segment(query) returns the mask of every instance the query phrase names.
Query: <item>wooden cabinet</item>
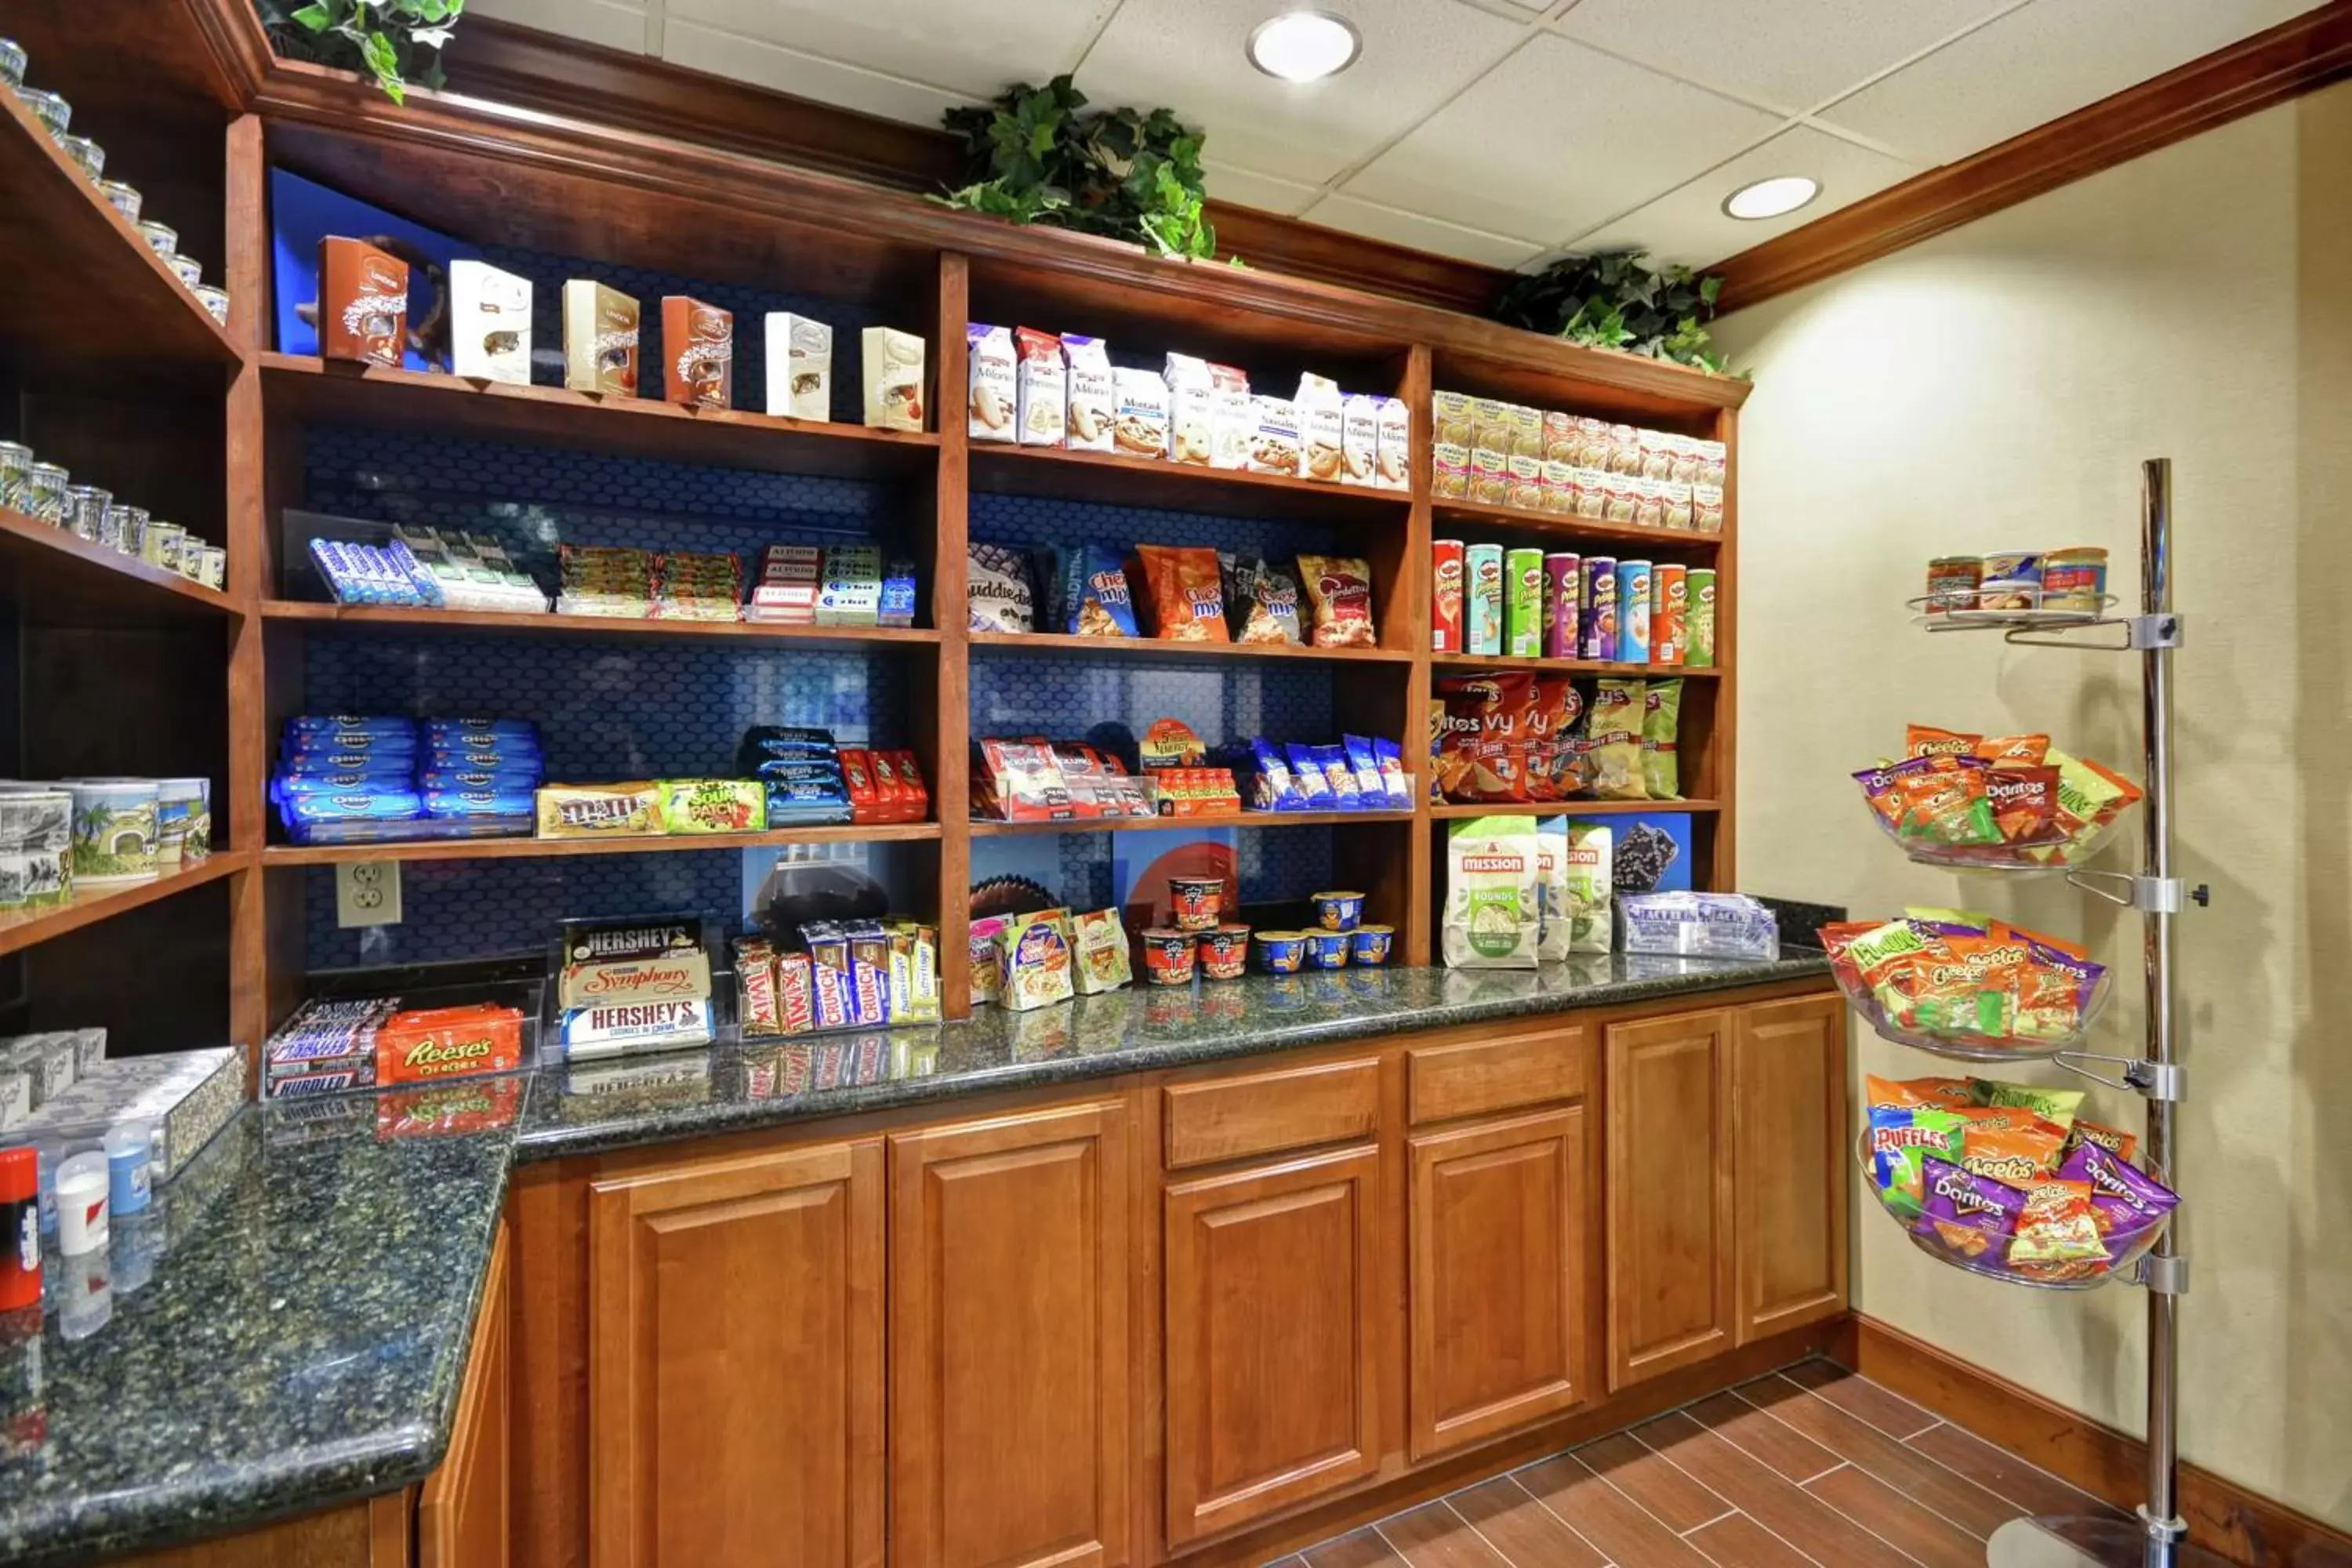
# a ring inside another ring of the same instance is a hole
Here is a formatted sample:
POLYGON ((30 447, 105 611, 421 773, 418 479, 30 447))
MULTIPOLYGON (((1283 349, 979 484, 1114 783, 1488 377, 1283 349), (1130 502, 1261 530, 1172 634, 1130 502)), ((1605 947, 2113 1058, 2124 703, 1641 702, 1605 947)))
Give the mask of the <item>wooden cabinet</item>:
POLYGON ((1379 1465, 1378 1404, 1380 1375, 1378 1149, 1361 1145, 1173 1184, 1165 1191, 1166 1488, 1168 1543, 1177 1546, 1282 1510, 1371 1473, 1379 1465))
POLYGON ((1586 1396, 1584 1263, 1591 1195, 1584 1108, 1580 1105, 1422 1134, 1411 1139, 1409 1403, 1412 1458, 1416 1463, 1569 1407, 1586 1396))
POLYGON ((415 1527, 417 1568, 504 1568, 509 1561, 511 1450, 509 1413, 510 1310, 509 1231, 501 1221, 493 1242, 471 1350, 448 1449, 441 1465, 421 1486, 415 1527))
POLYGON ((1844 1309, 1847 1289, 1847 1075, 1843 998, 1816 994, 1745 1007, 1737 1013, 1731 1065, 1734 1126, 1734 1216, 1738 1337, 1743 1343, 1836 1314, 1844 1309))
POLYGON ((878 1139, 767 1152, 590 1182, 588 1195, 590 1560, 598 1568, 703 1563, 802 1568, 879 1568, 883 1552, 883 1153, 878 1139))
POLYGON ((1133 1194, 1125 1105, 1108 1100, 950 1125, 891 1137, 891 1512, 893 1568, 1110 1568, 1128 1560, 1131 1390, 1137 1364, 1129 1332, 1129 1212, 1133 1194))
POLYGON ((1731 1011, 1717 1009, 1613 1025, 1606 1032, 1607 1173, 1609 1226, 1606 1305, 1611 1388, 1617 1389, 1733 1348, 1738 1333, 1734 1284, 1731 1076, 1728 1068, 1734 1026, 1731 1011))

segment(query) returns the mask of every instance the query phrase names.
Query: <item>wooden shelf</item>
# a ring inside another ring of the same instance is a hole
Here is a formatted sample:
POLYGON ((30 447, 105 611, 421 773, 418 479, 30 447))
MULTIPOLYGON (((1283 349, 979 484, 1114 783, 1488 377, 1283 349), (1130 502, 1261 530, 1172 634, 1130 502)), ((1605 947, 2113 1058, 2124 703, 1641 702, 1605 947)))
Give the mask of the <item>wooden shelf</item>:
POLYGON ((1726 672, 1721 667, 1694 667, 1580 659, 1440 654, 1432 656, 1432 668, 1442 670, 1476 671, 1488 669, 1622 676, 1644 679, 1692 678, 1705 679, 1721 678, 1726 672))
POLYGON ((653 397, 607 398, 553 386, 511 384, 266 352, 259 358, 267 406, 273 416, 587 449, 617 455, 768 471, 875 479, 933 472, 940 441, 934 434, 880 430, 846 423, 803 421, 740 410, 690 410, 653 397))
POLYGON ((227 596, 164 569, 13 510, 0 510, 0 598, 12 599, 22 615, 37 623, 57 625, 133 625, 161 620, 226 619, 241 613, 227 596))
POLYGON ((1633 544, 1669 552, 1697 553, 1712 557, 1722 546, 1723 535, 1646 527, 1460 500, 1437 500, 1431 507, 1436 526, 1454 525, 1497 528, 1552 535, 1568 543, 1581 541, 1616 545, 1633 544))
POLYGON ((692 641, 713 640, 877 651, 939 644, 940 633, 925 628, 795 626, 761 623, 646 619, 570 615, 442 610, 425 607, 348 605, 301 601, 265 600, 260 611, 267 621, 300 624, 323 632, 438 636, 513 636, 541 639, 586 642, 619 640, 692 641))
POLYGON ((750 849, 812 844, 936 841, 941 830, 936 822, 801 826, 749 833, 698 835, 651 835, 604 839, 512 837, 299 846, 271 846, 261 853, 265 868, 320 866, 349 862, 540 858, 600 855, 750 849))
POLYGON ((71 901, 60 906, 0 911, 0 954, 16 952, 125 912, 163 900, 251 867, 250 854, 232 850, 217 853, 202 861, 161 874, 152 879, 79 889, 71 901))
POLYGON ((1378 648, 1328 648, 1284 644, 1248 644, 1175 641, 1146 637, 1100 637, 1057 634, 971 633, 969 639, 973 647, 1058 656, 1150 658, 1264 659, 1319 661, 1336 664, 1408 665, 1413 657, 1410 651, 1378 648))
POLYGON ((974 818, 969 826, 974 837, 1045 833, 1091 833, 1235 826, 1252 828, 1323 826, 1360 823, 1408 823, 1414 819, 1414 812, 1387 811, 1253 812, 1223 816, 1077 819, 1034 822, 1011 822, 974 818))
POLYGON ((1323 521, 1390 518, 1402 524, 1410 510, 1411 493, 1108 454, 977 441, 971 445, 971 488, 975 491, 1029 495, 1216 515, 1299 518, 1323 521))
MULTIPOLYGON (((235 343, 136 231, 104 198, 12 91, 0 93, 0 254, 11 258, 7 286, 0 290, 0 336, 21 368, 78 379, 101 366, 110 384, 153 379, 158 372, 194 372, 221 380, 242 361, 235 343)), ((222 276, 216 257, 209 269, 213 282, 222 276)))
POLYGON ((1582 816, 1652 813, 1679 813, 1709 814, 1721 811, 1720 802, 1709 800, 1627 801, 1585 801, 1503 803, 1439 803, 1430 805, 1431 817, 1443 819, 1494 816, 1582 816))

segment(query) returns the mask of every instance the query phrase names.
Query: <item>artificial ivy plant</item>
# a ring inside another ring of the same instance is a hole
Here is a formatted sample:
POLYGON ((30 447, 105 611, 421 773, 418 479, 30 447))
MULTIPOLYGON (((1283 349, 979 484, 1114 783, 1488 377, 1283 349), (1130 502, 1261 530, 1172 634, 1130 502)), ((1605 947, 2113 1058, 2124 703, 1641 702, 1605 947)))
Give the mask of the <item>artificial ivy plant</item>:
POLYGON ((368 73, 395 103, 403 102, 409 82, 437 89, 445 80, 440 54, 463 10, 466 0, 312 0, 296 6, 284 0, 254 0, 274 47, 289 58, 368 73))
POLYGON ((1722 279, 1680 266, 1653 267, 1642 252, 1628 250, 1569 257, 1507 286, 1494 312, 1497 321, 1582 344, 1683 363, 1719 374, 1725 371, 1724 357, 1711 349, 1706 324, 1714 316, 1722 279))
POLYGON ((1015 84, 986 105, 950 110, 943 123, 966 143, 965 182, 936 198, 948 205, 998 216, 1018 223, 1056 226, 1142 244, 1167 257, 1207 260, 1215 251, 1214 231, 1205 217, 1201 132, 1183 125, 1171 110, 1104 109, 1085 112, 1088 101, 1066 73, 1043 87, 1015 84))

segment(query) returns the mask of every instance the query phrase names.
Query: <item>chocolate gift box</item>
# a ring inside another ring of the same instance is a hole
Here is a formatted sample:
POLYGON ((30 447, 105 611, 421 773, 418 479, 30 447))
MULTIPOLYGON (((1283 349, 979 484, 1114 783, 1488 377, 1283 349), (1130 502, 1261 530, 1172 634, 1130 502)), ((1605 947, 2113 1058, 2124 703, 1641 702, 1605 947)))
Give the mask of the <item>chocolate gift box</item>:
POLYGON ((320 286, 317 326, 321 357, 400 367, 404 354, 409 268, 404 262, 359 239, 330 236, 321 239, 319 274, 320 286))
POLYGON ((733 313, 683 295, 670 295, 662 299, 664 399, 688 407, 726 408, 731 406, 733 313))

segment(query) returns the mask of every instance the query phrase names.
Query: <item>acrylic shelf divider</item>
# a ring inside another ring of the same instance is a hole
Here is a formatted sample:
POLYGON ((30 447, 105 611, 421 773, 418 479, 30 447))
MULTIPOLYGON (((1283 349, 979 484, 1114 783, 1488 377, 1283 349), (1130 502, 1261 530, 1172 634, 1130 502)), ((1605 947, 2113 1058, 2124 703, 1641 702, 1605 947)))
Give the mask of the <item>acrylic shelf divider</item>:
POLYGON ((1444 527, 1486 528, 1556 536, 1560 542, 1603 545, 1621 550, 1627 546, 1714 556, 1727 542, 1724 534, 1643 526, 1453 499, 1433 500, 1431 509, 1434 522, 1444 527))
POLYGON ((1524 670, 1540 673, 1589 674, 1649 679, 1689 678, 1702 679, 1722 679, 1726 672, 1720 666, 1697 667, 1570 658, 1533 658, 1446 653, 1433 655, 1430 662, 1436 670, 1466 673, 1486 670, 1524 670))
POLYGON ((175 370, 216 377, 223 384, 242 361, 236 343, 12 92, 0 93, 0 254, 10 258, 7 285, 0 290, 0 337, 17 358, 70 371, 79 364, 104 370, 110 381, 144 381, 175 370))
POLYGON ((0 508, 0 598, 13 602, 23 616, 39 624, 122 624, 158 620, 227 620, 243 614, 231 597, 177 574, 18 512, 0 508))
POLYGON ((865 479, 930 474, 936 464, 940 438, 934 433, 890 431, 840 422, 800 420, 742 410, 695 410, 649 397, 607 397, 541 384, 521 385, 268 352, 258 356, 266 405, 271 416, 593 450, 606 454, 768 471, 865 479))
POLYGON ((250 868, 253 859, 249 852, 229 849, 215 852, 203 860, 163 871, 150 879, 80 889, 64 904, 0 910, 0 955, 16 952, 250 868))
POLYGON ((1409 665, 1414 658, 1410 649, 1321 647, 1310 645, 1191 642, 1146 637, 1113 637, 1038 633, 973 633, 967 638, 973 648, 1042 655, 1128 658, 1309 660, 1335 664, 1409 665))
POLYGON ((1413 500, 1410 490, 1345 485, 1295 477, 1213 468, 1143 457, 976 441, 970 445, 971 489, 1220 515, 1281 516, 1330 521, 1403 522, 1413 500))
POLYGON ((323 633, 464 637, 514 637, 573 641, 714 641, 877 651, 940 645, 940 633, 925 628, 852 626, 827 626, 436 609, 428 607, 351 605, 310 601, 272 600, 261 603, 265 621, 299 624, 323 633))
POLYGON ((938 823, 807 826, 742 833, 643 835, 593 838, 483 837, 268 847, 261 854, 264 868, 316 866, 363 861, 485 860, 743 849, 820 844, 933 841, 941 836, 938 823))

